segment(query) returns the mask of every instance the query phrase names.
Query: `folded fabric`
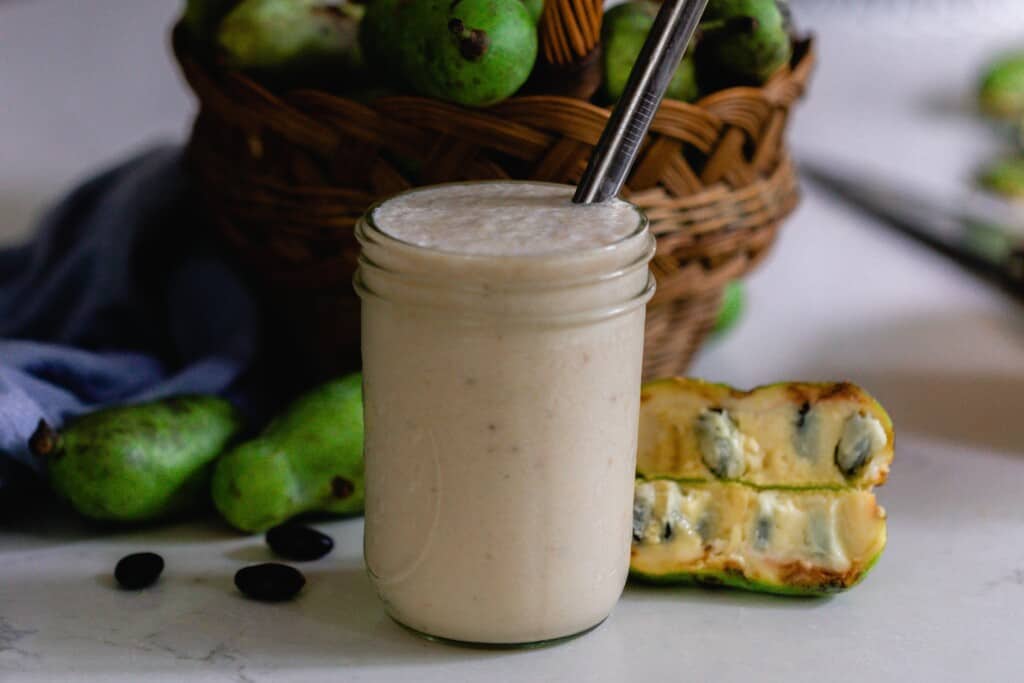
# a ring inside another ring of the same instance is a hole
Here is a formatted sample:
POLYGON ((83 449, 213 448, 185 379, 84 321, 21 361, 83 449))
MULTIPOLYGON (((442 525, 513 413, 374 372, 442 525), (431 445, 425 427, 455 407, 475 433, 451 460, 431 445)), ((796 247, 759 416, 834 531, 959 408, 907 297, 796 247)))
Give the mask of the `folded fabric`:
POLYGON ((176 394, 207 393, 226 395, 242 404, 253 390, 252 370, 259 347, 260 322, 257 306, 238 274, 216 254, 196 209, 178 148, 164 147, 148 150, 82 184, 45 216, 29 245, 0 251, 0 451, 31 464, 25 443, 41 418, 58 425, 71 417, 110 404, 132 403, 176 394))

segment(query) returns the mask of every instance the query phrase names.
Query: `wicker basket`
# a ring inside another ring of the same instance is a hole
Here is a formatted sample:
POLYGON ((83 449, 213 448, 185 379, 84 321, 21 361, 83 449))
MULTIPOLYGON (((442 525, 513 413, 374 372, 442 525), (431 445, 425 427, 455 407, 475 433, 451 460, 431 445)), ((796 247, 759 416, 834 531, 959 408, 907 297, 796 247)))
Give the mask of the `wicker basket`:
MULTIPOLYGON (((340 372, 358 366, 358 302, 350 284, 358 250, 353 234, 354 223, 371 202, 412 186, 475 179, 531 179, 569 183, 577 182, 610 112, 580 99, 547 95, 515 97, 489 109, 475 110, 417 97, 385 97, 366 104, 319 91, 295 91, 277 96, 239 73, 223 72, 192 58, 180 30, 175 32, 174 47, 184 75, 201 102, 189 149, 190 164, 212 220, 234 255, 246 266, 265 303, 274 339, 306 362, 310 373, 340 372)), ((663 102, 623 194, 647 212, 659 244, 652 266, 659 288, 648 309, 644 377, 681 374, 712 325, 725 284, 747 273, 765 255, 783 219, 797 204, 797 181, 782 139, 790 108, 805 90, 814 59, 810 41, 797 45, 793 62, 761 88, 739 87, 717 92, 694 104, 663 102)))

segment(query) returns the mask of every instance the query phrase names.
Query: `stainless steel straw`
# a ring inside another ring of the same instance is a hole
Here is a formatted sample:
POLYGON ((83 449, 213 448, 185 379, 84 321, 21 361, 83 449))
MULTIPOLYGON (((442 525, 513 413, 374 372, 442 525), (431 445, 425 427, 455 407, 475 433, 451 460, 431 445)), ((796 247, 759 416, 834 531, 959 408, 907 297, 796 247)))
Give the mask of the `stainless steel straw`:
POLYGON ((612 113, 574 195, 573 202, 583 204, 604 202, 617 196, 633 164, 640 144, 646 134, 655 113, 691 39, 707 4, 707 0, 665 0, 632 70, 623 94, 612 113))

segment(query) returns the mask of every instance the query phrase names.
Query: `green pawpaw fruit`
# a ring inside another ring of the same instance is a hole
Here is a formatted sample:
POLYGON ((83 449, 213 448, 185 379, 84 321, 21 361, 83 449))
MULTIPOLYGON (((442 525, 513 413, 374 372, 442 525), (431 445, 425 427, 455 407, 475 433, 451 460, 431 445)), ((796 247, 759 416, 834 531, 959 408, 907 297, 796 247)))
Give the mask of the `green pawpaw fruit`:
MULTIPOLYGON (((613 7, 605 13, 602 32, 603 95, 608 102, 616 102, 622 95, 630 74, 658 12, 658 4, 653 2, 635 1, 613 7)), ((665 98, 690 102, 696 100, 698 96, 696 69, 692 56, 688 53, 681 61, 665 93, 665 98)))
POLYGON ((745 303, 745 291, 742 281, 736 280, 728 284, 724 291, 722 300, 716 318, 713 333, 717 335, 722 335, 734 327, 742 315, 745 303))
POLYGON ((238 432, 242 422, 229 403, 218 398, 202 396, 184 396, 138 405, 104 409, 74 420, 59 433, 42 421, 30 443, 30 449, 45 461, 53 490, 82 515, 97 520, 124 522, 140 522, 167 518, 177 513, 200 509, 209 505, 210 465, 238 432))
POLYGON ((536 25, 539 22, 543 12, 544 6, 544 0, 521 0, 525 6, 531 18, 536 25))
POLYGON ((630 575, 645 582, 712 584, 787 595, 817 595, 846 589, 858 583, 877 561, 886 543, 886 516, 870 489, 885 480, 892 458, 893 426, 883 408, 864 391, 849 383, 784 383, 743 391, 698 380, 671 378, 648 383, 642 388, 630 575))
POLYGON ((396 0, 375 0, 369 4, 361 33, 361 42, 372 68, 383 72, 420 95, 449 101, 468 106, 485 106, 497 103, 515 93, 527 81, 536 59, 538 39, 534 21, 522 0, 425 0, 413 3, 396 0))
POLYGON ((217 44, 228 67, 247 72, 272 86, 288 88, 318 86, 346 89, 359 85, 364 78, 364 65, 358 38, 360 20, 364 11, 362 6, 347 2, 339 4, 320 0, 243 0, 222 20, 217 36, 217 44))
POLYGON ((1001 159, 991 163, 981 170, 978 176, 978 183, 982 188, 1011 199, 1024 199, 1024 154, 1001 159))
POLYGON ((696 52, 697 67, 702 86, 707 91, 738 84, 760 85, 790 60, 792 53, 792 46, 785 15, 774 0, 710 0, 700 26, 700 38, 696 52))
POLYGON ((363 469, 363 425, 361 375, 355 374, 323 385, 298 398, 256 438, 235 447, 217 462, 211 483, 213 501, 226 522, 243 531, 252 532, 263 531, 304 513, 357 514, 362 512, 364 500, 363 469))
POLYGON ((1018 119, 1024 115, 1024 51, 1017 51, 1000 57, 985 68, 979 85, 978 98, 979 106, 984 113, 997 118, 1018 119))

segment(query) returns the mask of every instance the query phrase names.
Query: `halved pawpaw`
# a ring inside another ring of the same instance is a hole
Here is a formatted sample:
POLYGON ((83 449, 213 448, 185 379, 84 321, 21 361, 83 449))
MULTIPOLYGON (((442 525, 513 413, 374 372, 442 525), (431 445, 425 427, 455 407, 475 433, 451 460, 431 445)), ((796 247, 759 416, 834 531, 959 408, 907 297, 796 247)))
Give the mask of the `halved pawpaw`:
POLYGON ((893 427, 890 417, 873 397, 851 383, 791 383, 771 385, 747 391, 693 379, 672 378, 649 383, 642 388, 637 472, 639 476, 669 478, 681 481, 731 480, 764 488, 870 487, 885 482, 893 456, 893 427))

